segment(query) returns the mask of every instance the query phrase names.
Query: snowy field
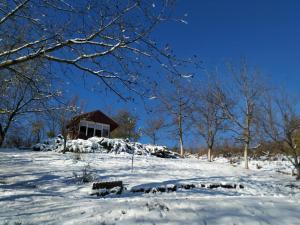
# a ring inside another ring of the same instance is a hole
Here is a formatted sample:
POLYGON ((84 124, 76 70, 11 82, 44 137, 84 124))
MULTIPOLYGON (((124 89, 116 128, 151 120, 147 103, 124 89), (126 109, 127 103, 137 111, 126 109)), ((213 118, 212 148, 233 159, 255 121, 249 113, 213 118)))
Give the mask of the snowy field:
POLYGON ((209 164, 203 159, 166 159, 148 156, 136 156, 134 163, 134 170, 131 172, 131 156, 127 154, 113 154, 95 153, 81 154, 81 159, 76 161, 76 154, 69 152, 65 154, 54 152, 37 152, 13 149, 0 149, 0 224, 164 224, 222 224, 235 225, 258 224, 286 225, 300 224, 300 183, 296 182, 294 177, 275 172, 277 169, 290 171, 288 162, 277 161, 273 162, 252 162, 249 170, 242 169, 242 164, 233 166, 224 159, 219 159, 209 164), (109 195, 104 197, 90 196, 92 183, 79 183, 73 173, 80 174, 86 165, 96 181, 122 180, 127 189, 122 195, 109 195), (164 185, 179 185, 181 184, 194 184, 196 188, 167 193, 133 193, 128 190, 144 187, 156 187, 164 185), (211 189, 199 186, 202 184, 208 185, 214 183, 231 184, 241 184, 244 188, 229 189, 221 188, 211 189), (256 164, 263 167, 257 170, 256 164))

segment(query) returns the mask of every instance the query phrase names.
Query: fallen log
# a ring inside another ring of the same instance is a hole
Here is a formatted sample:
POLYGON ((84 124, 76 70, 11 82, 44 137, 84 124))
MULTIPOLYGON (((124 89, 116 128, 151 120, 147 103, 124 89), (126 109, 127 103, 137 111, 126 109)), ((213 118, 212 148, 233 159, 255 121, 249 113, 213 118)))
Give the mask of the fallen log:
MULTIPOLYGON (((218 183, 206 184, 202 183, 197 185, 193 184, 181 184, 173 185, 175 184, 165 186, 161 185, 157 187, 137 187, 133 188, 128 192, 135 193, 166 193, 173 192, 177 191, 181 189, 188 190, 198 188, 214 189, 218 188, 231 189, 244 189, 244 185, 240 184, 224 184, 218 183)), ((123 190, 123 185, 122 181, 114 181, 112 182, 103 182, 93 183, 93 190, 100 190, 97 192, 91 195, 95 195, 103 197, 110 194, 121 194, 123 190)))
POLYGON ((118 194, 118 195, 122 193, 123 191, 123 182, 121 181, 112 181, 110 182, 99 182, 93 183, 92 190, 97 190, 97 192, 94 192, 90 195, 95 195, 103 197, 110 194, 118 194))
POLYGON ((120 187, 123 188, 123 182, 121 181, 112 181, 108 182, 99 182, 93 183, 92 189, 94 190, 99 189, 111 189, 116 187, 120 187))
POLYGON ((236 189, 238 186, 241 190, 242 189, 245 187, 241 184, 237 185, 238 184, 211 184, 207 185, 207 188, 212 189, 219 188, 232 189, 236 189))
POLYGON ((169 192, 174 192, 178 190, 179 189, 183 189, 188 190, 196 188, 204 188, 213 189, 218 188, 231 189, 235 189, 239 188, 240 189, 244 189, 244 186, 241 184, 221 184, 217 183, 211 184, 207 184, 207 185, 202 183, 197 186, 194 184, 187 184, 175 185, 168 187, 164 186, 154 187, 145 188, 141 187, 137 188, 132 188, 130 191, 130 192, 135 193, 141 192, 146 193, 153 193, 162 192, 160 193, 169 192))

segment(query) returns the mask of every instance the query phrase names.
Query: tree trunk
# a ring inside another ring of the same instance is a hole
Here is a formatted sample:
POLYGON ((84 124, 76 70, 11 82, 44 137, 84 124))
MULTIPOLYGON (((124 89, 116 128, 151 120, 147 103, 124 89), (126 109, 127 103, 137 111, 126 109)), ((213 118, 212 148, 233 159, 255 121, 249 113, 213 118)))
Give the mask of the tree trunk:
POLYGON ((66 150, 67 139, 67 135, 63 135, 64 141, 63 150, 63 154, 65 154, 66 150))
POLYGON ((0 148, 3 144, 5 136, 1 126, 0 124, 0 148))
POLYGON ((4 128, 3 129, 1 123, 0 125, 0 148, 3 145, 6 135, 15 116, 16 116, 16 112, 12 112, 14 113, 11 113, 6 124, 4 128))
POLYGON ((183 137, 182 122, 182 115, 180 114, 178 119, 179 133, 179 138, 180 150, 180 154, 182 158, 184 155, 183 141, 183 137))
POLYGON ((3 144, 5 139, 6 133, 8 129, 7 130, 7 125, 3 130, 1 123, 0 125, 0 148, 3 144))
POLYGON ((297 173, 296 180, 300 180, 300 164, 297 165, 299 166, 296 166, 297 173))
POLYGON ((181 118, 179 118, 179 122, 180 120, 179 125, 179 137, 180 151, 180 156, 183 157, 184 155, 183 140, 183 135, 182 131, 181 118))
POLYGON ((183 143, 182 134, 180 137, 180 154, 182 158, 184 156, 184 152, 183 143))
POLYGON ((249 169, 248 162, 248 154, 249 144, 250 143, 246 142, 244 148, 244 157, 245 165, 245 169, 249 169))
POLYGON ((208 161, 211 162, 212 160, 211 154, 212 150, 212 149, 210 146, 208 149, 208 161))

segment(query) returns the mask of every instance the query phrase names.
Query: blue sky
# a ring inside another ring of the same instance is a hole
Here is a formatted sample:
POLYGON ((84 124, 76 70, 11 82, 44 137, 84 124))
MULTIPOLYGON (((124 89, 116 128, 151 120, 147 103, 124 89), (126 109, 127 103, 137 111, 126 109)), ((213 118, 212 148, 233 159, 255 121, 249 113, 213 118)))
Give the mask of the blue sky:
POLYGON ((197 54, 204 62, 204 66, 209 67, 215 66, 221 64, 226 60, 230 59, 238 61, 240 57, 246 57, 251 65, 260 67, 266 74, 270 75, 275 82, 283 82, 292 87, 300 94, 300 91, 297 86, 300 82, 300 46, 299 42, 300 38, 300 1, 290 1, 266 0, 262 1, 254 0, 245 0, 241 1, 235 0, 210 0, 208 1, 181 1, 178 8, 182 15, 185 13, 189 14, 186 18, 188 25, 180 24, 173 24, 160 30, 159 33, 164 40, 169 41, 180 55, 186 55, 197 54))
MULTIPOLYGON (((204 0, 180 0, 176 8, 176 15, 181 15, 181 18, 187 21, 187 24, 172 21, 165 24, 158 28, 154 34, 155 38, 162 43, 169 43, 179 57, 188 57, 195 54, 203 61, 203 67, 210 69, 224 65, 225 61, 232 60, 237 63, 241 57, 246 57, 250 65, 259 67, 269 78, 271 82, 287 87, 296 95, 300 95, 300 1, 294 0, 282 1, 276 0, 204 0)), ((144 114, 143 106, 138 102, 134 104, 125 103, 110 94, 98 94, 86 89, 80 84, 72 84, 71 89, 87 102, 86 110, 101 109, 105 112, 109 112, 122 107, 127 107, 138 115, 140 119, 140 126, 143 126, 143 121, 147 118, 144 114)), ((197 71, 200 75, 202 71, 197 71)))

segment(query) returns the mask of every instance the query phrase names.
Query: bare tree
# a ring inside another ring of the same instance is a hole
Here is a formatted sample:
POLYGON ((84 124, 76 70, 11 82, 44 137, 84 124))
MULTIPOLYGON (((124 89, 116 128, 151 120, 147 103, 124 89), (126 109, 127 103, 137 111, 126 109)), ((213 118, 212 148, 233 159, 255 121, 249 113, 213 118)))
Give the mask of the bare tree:
POLYGON ((285 94, 281 93, 279 95, 271 96, 267 95, 264 102, 264 109, 261 115, 261 122, 263 126, 265 133, 270 140, 274 142, 277 149, 285 155, 295 168, 297 171, 297 180, 300 180, 300 149, 299 145, 300 123, 300 117, 297 113, 297 106, 296 101, 292 101, 291 97, 285 94))
POLYGON ((155 119, 150 119, 146 121, 146 126, 143 130, 143 133, 147 136, 152 140, 152 144, 154 145, 156 144, 158 139, 159 139, 158 134, 158 132, 166 126, 164 123, 164 120, 160 118, 158 119, 153 118, 155 119))
POLYGON ((82 113, 84 106, 84 102, 80 102, 78 96, 75 96, 70 99, 65 101, 63 101, 55 106, 58 108, 55 110, 48 110, 46 113, 46 118, 56 124, 57 128, 59 129, 55 132, 57 132, 61 135, 64 141, 63 149, 63 153, 67 152, 66 151, 66 146, 68 139, 68 128, 67 126, 73 117, 80 113, 82 113))
POLYGON ((190 101, 189 97, 186 93, 187 91, 186 87, 187 83, 184 82, 187 80, 182 80, 182 77, 169 77, 169 82, 171 83, 171 87, 167 88, 167 87, 162 90, 155 90, 157 97, 160 103, 159 112, 167 114, 167 116, 171 118, 171 122, 169 126, 174 128, 175 133, 178 138, 180 151, 180 154, 183 158, 184 154, 184 142, 183 140, 185 131, 184 127, 189 111, 189 105, 190 101))
POLYGON ((251 143, 254 139, 255 130, 257 125, 257 115, 260 109, 260 98, 266 90, 263 83, 262 77, 259 71, 255 70, 251 71, 248 67, 247 63, 243 60, 241 63, 239 70, 235 69, 232 64, 228 66, 232 75, 232 85, 226 91, 224 87, 223 90, 219 89, 217 96, 220 105, 226 118, 231 121, 234 126, 232 131, 237 134, 237 139, 244 144, 244 154, 245 168, 248 169, 248 152, 250 148, 251 143))
POLYGON ((62 0, 5 0, 0 3, 0 71, 9 70, 22 63, 34 60, 41 60, 49 66, 59 65, 65 70, 70 69, 69 74, 74 75, 74 71, 83 73, 99 79, 101 83, 121 97, 124 87, 138 93, 140 85, 136 85, 141 79, 147 76, 141 76, 142 68, 148 68, 147 62, 154 60, 162 64, 164 59, 172 59, 169 48, 160 48, 155 40, 151 38, 151 34, 156 26, 170 17, 174 1, 167 0, 150 2, 145 0, 113 1, 106 1, 90 0, 84 1, 62 0))
POLYGON ((66 106, 65 108, 58 110, 59 113, 58 118, 60 130, 60 132, 64 139, 63 153, 67 152, 66 151, 66 146, 68 138, 68 132, 67 125, 72 118, 73 117, 75 116, 78 111, 78 109, 74 100, 71 100, 66 106))
POLYGON ((32 134, 34 138, 34 142, 37 143, 39 143, 40 142, 42 137, 43 137, 43 133, 44 125, 43 121, 39 120, 35 120, 37 121, 32 122, 32 134))
POLYGON ((208 149, 208 161, 212 161, 212 153, 213 149, 218 133, 225 130, 225 120, 222 109, 218 103, 216 91, 218 90, 215 76, 209 75, 206 80, 202 81, 205 84, 201 85, 198 85, 192 89, 190 95, 192 100, 191 109, 191 117, 190 115, 191 122, 196 128, 198 134, 204 139, 208 149))
POLYGON ((46 129, 46 134, 48 138, 53 138, 58 135, 59 130, 58 132, 59 127, 58 124, 59 126, 57 119, 55 115, 56 114, 55 111, 51 110, 48 110, 44 113, 43 118, 46 129))
POLYGON ((43 76, 43 67, 39 64, 35 64, 33 63, 29 65, 25 64, 19 65, 13 68, 13 70, 3 72, 0 78, 1 83, 0 108, 0 147, 4 142, 5 138, 8 131, 13 122, 15 122, 17 118, 32 113, 39 113, 44 111, 48 108, 52 107, 48 104, 50 100, 59 96, 60 92, 54 90, 50 84, 49 79, 43 76))

